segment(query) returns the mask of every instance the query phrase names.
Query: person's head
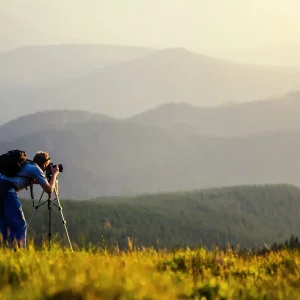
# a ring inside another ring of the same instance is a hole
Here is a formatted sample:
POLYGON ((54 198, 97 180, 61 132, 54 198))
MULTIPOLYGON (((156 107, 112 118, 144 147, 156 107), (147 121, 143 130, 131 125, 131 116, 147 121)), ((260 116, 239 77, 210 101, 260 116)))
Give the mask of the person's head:
POLYGON ((36 153, 33 159, 33 161, 43 170, 41 171, 45 171, 50 162, 50 157, 48 153, 41 151, 40 151, 36 153))

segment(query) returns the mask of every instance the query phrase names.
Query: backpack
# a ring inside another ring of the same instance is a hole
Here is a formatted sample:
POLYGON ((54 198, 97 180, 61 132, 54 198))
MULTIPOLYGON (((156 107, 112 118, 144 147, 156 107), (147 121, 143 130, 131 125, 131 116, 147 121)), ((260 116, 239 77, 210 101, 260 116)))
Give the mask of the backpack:
POLYGON ((16 149, 17 150, 11 150, 4 154, 0 155, 0 174, 2 174, 8 177, 19 177, 26 178, 30 180, 30 192, 32 200, 34 201, 33 186, 33 179, 29 177, 18 175, 17 175, 25 164, 27 162, 31 162, 32 164, 32 161, 27 159, 25 151, 20 150, 16 149))
POLYGON ((27 161, 27 159, 25 151, 17 150, 11 150, 6 153, 1 155, 0 158, 0 173, 8 177, 15 177, 20 171, 24 165, 27 161))

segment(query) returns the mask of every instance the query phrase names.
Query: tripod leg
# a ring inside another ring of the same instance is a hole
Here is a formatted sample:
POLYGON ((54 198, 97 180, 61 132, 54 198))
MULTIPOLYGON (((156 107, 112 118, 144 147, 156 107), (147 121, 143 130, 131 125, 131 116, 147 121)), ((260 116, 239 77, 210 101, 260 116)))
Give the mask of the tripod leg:
POLYGON ((61 214, 62 219, 64 227, 65 227, 65 229, 67 237, 70 247, 71 251, 73 252, 72 244, 71 243, 67 228, 66 223, 66 219, 65 221, 64 216, 62 211, 62 207, 61 207, 59 199, 57 189, 58 191, 57 186, 54 190, 56 197, 56 199, 58 203, 58 207, 61 214))
POLYGON ((51 219, 52 207, 51 196, 49 193, 48 202, 49 218, 49 224, 48 231, 49 229, 48 236, 49 243, 50 245, 51 237, 51 219))
POLYGON ((61 213, 62 220, 65 228, 66 233, 71 250, 73 252, 72 244, 71 243, 67 228, 66 223, 66 222, 63 215, 62 210, 58 196, 58 181, 56 181, 56 185, 54 189, 54 190, 56 197, 57 198, 53 200, 57 200, 58 204, 58 205, 52 200, 51 199, 51 194, 49 195, 48 200, 47 200, 42 203, 40 203, 42 199, 44 192, 44 190, 39 200, 37 205, 36 205, 32 215, 27 225, 27 229, 28 228, 36 212, 39 207, 46 203, 48 203, 49 217, 49 234, 48 232, 49 244, 51 240, 51 227, 52 207, 52 203, 57 207, 61 213))
POLYGON ((31 222, 36 212, 39 207, 39 205, 42 199, 44 192, 45 191, 43 191, 37 205, 36 205, 31 217, 27 225, 27 229, 28 229, 31 222))

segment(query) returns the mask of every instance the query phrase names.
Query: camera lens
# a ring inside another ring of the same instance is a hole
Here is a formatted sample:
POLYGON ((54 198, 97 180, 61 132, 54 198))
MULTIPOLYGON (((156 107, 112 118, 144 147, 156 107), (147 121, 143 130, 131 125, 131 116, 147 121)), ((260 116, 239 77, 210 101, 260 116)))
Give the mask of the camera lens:
POLYGON ((59 171, 59 172, 63 172, 63 165, 61 164, 58 165, 59 171))

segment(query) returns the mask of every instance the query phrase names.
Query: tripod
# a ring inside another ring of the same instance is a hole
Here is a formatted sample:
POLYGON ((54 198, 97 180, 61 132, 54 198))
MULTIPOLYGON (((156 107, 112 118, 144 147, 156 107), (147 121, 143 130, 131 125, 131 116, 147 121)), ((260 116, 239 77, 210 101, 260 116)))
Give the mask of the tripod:
POLYGON ((68 232, 65 219, 63 214, 58 195, 58 180, 56 180, 56 182, 54 190, 55 195, 55 199, 51 200, 51 194, 48 195, 48 199, 43 202, 41 202, 44 194, 44 190, 42 193, 38 202, 36 206, 34 206, 34 210, 32 215, 28 223, 27 228, 28 228, 38 208, 46 203, 48 204, 49 216, 48 230, 48 234, 49 244, 51 240, 51 226, 52 208, 52 204, 59 209, 59 210, 61 214, 63 225, 64 225, 67 237, 70 247, 71 251, 73 252, 72 244, 71 243, 68 232))

